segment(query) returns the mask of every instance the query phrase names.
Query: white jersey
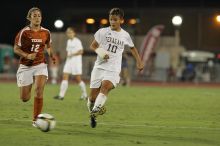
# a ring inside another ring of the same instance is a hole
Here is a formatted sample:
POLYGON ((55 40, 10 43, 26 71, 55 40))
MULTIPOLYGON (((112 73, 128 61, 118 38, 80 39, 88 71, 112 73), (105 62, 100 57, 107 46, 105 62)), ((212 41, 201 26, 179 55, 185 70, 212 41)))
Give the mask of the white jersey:
POLYGON ((107 28, 102 28, 97 31, 94 36, 96 41, 98 42, 99 46, 100 47, 107 51, 108 51, 109 58, 108 61, 103 60, 103 59, 98 56, 97 57, 94 67, 95 68, 100 68, 106 70, 120 73, 121 70, 122 54, 124 50, 126 44, 127 45, 130 47, 134 47, 133 41, 132 40, 128 32, 127 32, 121 28, 122 29, 118 32, 113 30, 112 31, 110 27, 105 27, 107 28))
MULTIPOLYGON (((79 51, 79 50, 83 50, 83 47, 81 42, 78 38, 74 37, 73 39, 68 39, 67 42, 66 50, 68 55, 74 54, 75 53, 79 51)), ((82 64, 82 55, 76 55, 78 56, 67 57, 67 60, 65 61, 70 61, 74 63, 75 64, 82 64)))

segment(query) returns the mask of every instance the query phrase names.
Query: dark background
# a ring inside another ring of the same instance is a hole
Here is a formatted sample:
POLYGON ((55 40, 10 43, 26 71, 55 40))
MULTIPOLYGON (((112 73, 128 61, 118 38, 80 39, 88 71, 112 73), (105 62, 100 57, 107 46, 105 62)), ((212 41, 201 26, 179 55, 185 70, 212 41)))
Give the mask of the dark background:
MULTIPOLYGON (((90 17, 94 17, 95 19, 108 18, 108 11, 113 7, 119 7, 125 10, 125 19, 134 18, 138 18, 140 23, 132 27, 134 35, 144 35, 152 26, 160 23, 165 25, 165 30, 163 35, 173 35, 174 31, 171 21, 172 17, 177 13, 182 15, 184 20, 181 29, 181 34, 182 42, 188 49, 199 49, 220 50, 220 26, 213 23, 211 16, 216 14, 220 14, 220 1, 214 0, 164 0, 95 0, 91 1, 83 0, 78 1, 68 0, 58 0, 54 1, 50 0, 43 0, 33 1, 27 0, 19 1, 8 0, 6 1, 1 1, 0 16, 1 16, 0 31, 0 43, 6 43, 13 44, 16 33, 26 25, 26 16, 29 9, 35 6, 40 8, 43 13, 43 20, 42 25, 52 31, 64 31, 67 26, 72 25, 78 28, 78 31, 84 32, 81 27, 85 25, 85 18, 90 17), (54 26, 54 21, 59 18, 62 19, 65 24, 63 30, 57 30, 54 26)), ((88 33, 92 33, 98 29, 99 24, 95 24, 92 28, 88 28, 86 32, 88 33)), ((88 27, 92 26, 84 26, 88 27)))

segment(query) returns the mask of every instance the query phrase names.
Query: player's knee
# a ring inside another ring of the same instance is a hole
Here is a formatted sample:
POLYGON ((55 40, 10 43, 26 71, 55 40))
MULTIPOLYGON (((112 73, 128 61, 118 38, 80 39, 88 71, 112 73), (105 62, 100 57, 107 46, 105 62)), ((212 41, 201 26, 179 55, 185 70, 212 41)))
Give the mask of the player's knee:
POLYGON ((68 80, 69 79, 69 75, 67 74, 63 74, 63 80, 68 80))
POLYGON ((20 95, 20 99, 24 102, 30 101, 29 100, 31 97, 31 93, 23 93, 20 95))
POLYGON ((21 99, 24 103, 25 102, 29 101, 30 98, 26 97, 21 97, 21 99))
POLYGON ((22 99, 23 102, 26 102, 30 99, 22 99))
POLYGON ((81 83, 81 80, 77 79, 76 78, 76 83, 79 84, 81 83))
POLYGON ((97 96, 94 96, 90 95, 88 100, 93 103, 94 102, 95 102, 97 96))
POLYGON ((75 79, 78 84, 82 82, 81 77, 82 76, 78 75, 74 77, 76 78, 75 79))
POLYGON ((110 89, 106 87, 102 87, 100 91, 102 93, 106 95, 107 94, 109 94, 107 93, 111 90, 110 89))

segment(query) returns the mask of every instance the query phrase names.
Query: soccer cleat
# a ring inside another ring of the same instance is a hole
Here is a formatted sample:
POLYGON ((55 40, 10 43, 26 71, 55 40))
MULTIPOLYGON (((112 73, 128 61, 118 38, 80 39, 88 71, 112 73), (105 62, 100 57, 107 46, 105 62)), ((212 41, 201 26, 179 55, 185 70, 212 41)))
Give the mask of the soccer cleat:
POLYGON ((82 100, 87 100, 88 98, 87 94, 82 94, 80 98, 82 100))
POLYGON ((90 114, 90 124, 92 128, 95 128, 97 124, 96 119, 98 115, 103 115, 106 111, 106 110, 105 106, 100 107, 102 108, 96 108, 99 110, 92 110, 90 114))
POLYGON ((104 106, 102 106, 98 112, 98 115, 104 115, 102 114, 106 113, 106 107, 104 106))
POLYGON ((90 115, 90 124, 92 128, 95 128, 97 124, 96 120, 96 116, 92 113, 90 115))
POLYGON ((53 99, 62 100, 65 98, 63 97, 62 97, 58 95, 53 97, 55 98, 53 99))
POLYGON ((100 107, 96 107, 95 109, 93 109, 91 113, 94 115, 95 115, 96 118, 98 115, 104 115, 102 114, 106 113, 106 107, 104 106, 100 107))

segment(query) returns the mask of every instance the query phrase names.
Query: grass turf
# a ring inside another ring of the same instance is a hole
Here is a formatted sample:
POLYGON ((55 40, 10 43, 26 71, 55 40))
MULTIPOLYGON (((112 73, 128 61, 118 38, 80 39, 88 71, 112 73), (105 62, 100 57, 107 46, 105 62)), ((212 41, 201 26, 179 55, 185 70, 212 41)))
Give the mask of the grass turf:
POLYGON ((94 129, 90 128, 89 123, 89 116, 86 105, 86 101, 79 100, 80 94, 80 90, 78 86, 74 85, 70 85, 67 91, 66 98, 62 101, 52 99, 59 91, 59 85, 52 85, 48 84, 45 89, 44 96, 44 105, 43 112, 52 114, 56 118, 57 124, 55 130, 45 133, 31 126, 33 103, 33 97, 28 103, 22 103, 19 97, 19 90, 15 83, 0 83, 0 91, 1 95, 0 100, 0 145, 5 146, 65 146, 121 146, 131 146, 135 145, 152 146, 220 146, 220 89, 214 88, 172 87, 149 87, 145 86, 127 87, 118 87, 111 92, 106 103, 107 111, 105 115, 98 117, 98 126, 94 129))

